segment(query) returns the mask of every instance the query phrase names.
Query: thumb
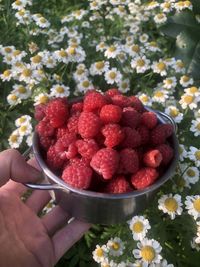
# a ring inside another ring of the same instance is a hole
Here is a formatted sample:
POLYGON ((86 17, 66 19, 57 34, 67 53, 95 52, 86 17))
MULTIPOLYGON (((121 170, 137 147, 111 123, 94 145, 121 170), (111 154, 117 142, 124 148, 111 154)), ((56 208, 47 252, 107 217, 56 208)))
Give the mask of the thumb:
POLYGON ((24 158, 17 150, 13 149, 9 149, 0 153, 0 186, 4 185, 9 179, 11 179, 17 182, 23 183, 26 182, 34 182, 39 179, 41 178, 41 174, 38 170, 26 163, 25 159, 24 158))

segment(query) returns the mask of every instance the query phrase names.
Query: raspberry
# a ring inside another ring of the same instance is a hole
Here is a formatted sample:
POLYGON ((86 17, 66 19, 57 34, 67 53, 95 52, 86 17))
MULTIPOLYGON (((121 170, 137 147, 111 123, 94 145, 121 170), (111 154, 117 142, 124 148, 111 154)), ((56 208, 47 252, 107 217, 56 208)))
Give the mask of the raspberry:
POLYGON ((147 127, 148 129, 152 129, 157 125, 158 121, 156 114, 152 112, 144 112, 141 117, 141 123, 147 127))
POLYGON ((102 148, 93 156, 91 162, 90 161, 90 166, 98 173, 103 176, 104 179, 111 179, 117 170, 118 168, 119 158, 119 154, 114 149, 108 148, 102 148))
POLYGON ((76 135, 73 133, 71 133, 67 132, 67 133, 62 136, 62 137, 58 139, 55 145, 55 150, 59 158, 60 157, 62 159, 69 159, 75 157, 78 151, 76 146, 75 143, 76 139, 76 135))
POLYGON ((46 115, 49 120, 51 125, 55 128, 58 128, 62 126, 66 121, 68 117, 68 111, 67 102, 65 99, 61 98, 57 98, 52 100, 47 104, 46 111, 46 115))
POLYGON ((174 154, 174 151, 173 150, 169 145, 165 144, 161 144, 163 145, 159 145, 159 146, 155 148, 159 150, 162 155, 163 159, 161 163, 161 164, 166 166, 166 164, 167 166, 172 159, 174 154))
POLYGON ((130 105, 131 106, 136 110, 141 113, 144 111, 144 107, 142 103, 138 97, 134 96, 131 96, 129 97, 130 105))
POLYGON ((133 129, 129 127, 126 127, 122 128, 124 132, 125 136, 124 139, 121 144, 121 147, 126 148, 133 148, 137 147, 141 145, 141 139, 140 135, 137 130, 133 129))
POLYGON ((142 125, 140 125, 137 129, 138 133, 140 134, 141 140, 141 145, 145 145, 149 143, 150 136, 150 132, 148 128, 146 126, 142 125))
POLYGON ((52 147, 51 145, 47 152, 47 163, 50 168, 54 170, 56 170, 61 169, 64 163, 64 160, 59 157, 58 156, 55 150, 55 146, 53 145, 52 147))
POLYGON ((95 137, 98 133, 100 129, 101 125, 101 122, 99 117, 93 113, 91 112, 82 112, 79 118, 78 123, 78 131, 82 138, 83 138, 89 139, 95 137))
POLYGON ((74 114, 79 113, 83 111, 83 102, 79 102, 72 104, 70 112, 70 114, 74 114))
POLYGON ((62 174, 62 178, 65 182, 74 187, 80 189, 86 189, 90 186, 92 175, 92 170, 90 167, 83 164, 81 165, 77 168, 76 164, 69 164, 64 170, 62 174))
POLYGON ((110 97, 112 97, 116 95, 121 95, 120 91, 119 90, 115 88, 112 88, 108 90, 105 92, 105 96, 106 95, 110 97))
POLYGON ((140 169, 137 173, 131 176, 131 182, 133 186, 137 189, 143 189, 149 186, 155 182, 155 181, 158 177, 158 173, 155 168, 146 167, 141 169, 140 169))
POLYGON ((56 135, 57 139, 61 138, 62 136, 69 132, 68 127, 67 129, 67 125, 65 125, 59 128, 57 128, 57 130, 56 135))
POLYGON ((41 121, 45 116, 46 106, 45 104, 40 104, 35 106, 34 117, 37 121, 41 121))
POLYGON ((111 148, 116 146, 122 142, 124 138, 124 133, 121 128, 118 124, 106 124, 102 129, 102 133, 105 137, 105 141, 104 142, 105 146, 109 147, 111 148))
POLYGON ((128 182, 125 178, 124 176, 119 176, 113 179, 114 180, 109 181, 104 190, 104 192, 109 193, 117 194, 129 192, 130 190, 130 186, 128 182))
POLYGON ((135 108, 129 107, 125 107, 127 108, 123 108, 123 110, 121 122, 123 126, 127 127, 136 128, 140 123, 141 118, 141 114, 134 109, 135 108))
POLYGON ((105 123, 118 123, 120 121, 122 114, 122 109, 118 106, 110 104, 109 105, 105 105, 101 108, 100 115, 100 119, 105 123))
POLYGON ((45 118, 37 124, 36 129, 36 130, 39 135, 39 136, 50 137, 54 135, 55 131, 55 129, 50 125, 48 120, 45 118))
POLYGON ((98 92, 94 91, 85 96, 83 104, 83 110, 89 112, 101 109, 106 103, 107 105, 107 102, 105 96, 98 92))
POLYGON ((156 126, 151 132, 151 141, 153 145, 157 145, 164 144, 167 138, 172 135, 173 131, 173 126, 170 124, 160 124, 156 126))
POLYGON ((91 159, 96 153, 99 149, 98 145, 94 139, 86 139, 84 140, 78 140, 76 141, 76 145, 78 149, 79 154, 84 158, 86 158, 91 159))
POLYGON ((43 149, 47 151, 48 150, 50 146, 54 144, 55 140, 48 136, 39 136, 39 138, 40 144, 43 149))
POLYGON ((77 169, 79 166, 86 165, 84 166, 89 166, 90 164, 90 160, 86 158, 82 158, 76 157, 72 159, 70 159, 70 164, 76 165, 77 169))
POLYGON ((150 167, 155 168, 159 166, 162 161, 163 158, 162 155, 158 149, 152 149, 154 150, 150 150, 145 153, 143 159, 144 164, 148 167, 150 167))
POLYGON ((121 173, 125 174, 130 173, 136 173, 138 171, 139 167, 139 160, 138 155, 136 151, 132 149, 127 148, 120 151, 120 157, 119 168, 118 172, 121 173))
POLYGON ((78 133, 78 122, 80 115, 81 114, 77 113, 75 114, 74 114, 69 118, 67 123, 67 127, 70 133, 71 132, 78 133))
POLYGON ((123 95, 119 94, 120 95, 114 95, 112 98, 112 102, 113 104, 121 107, 122 108, 127 107, 130 105, 130 101, 129 98, 123 95))

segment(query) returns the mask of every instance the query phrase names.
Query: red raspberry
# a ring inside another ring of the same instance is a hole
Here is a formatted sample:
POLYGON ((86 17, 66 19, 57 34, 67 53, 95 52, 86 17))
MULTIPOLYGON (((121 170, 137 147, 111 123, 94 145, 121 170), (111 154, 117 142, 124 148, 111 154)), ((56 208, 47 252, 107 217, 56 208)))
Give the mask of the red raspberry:
POLYGON ((76 155, 78 151, 76 146, 75 143, 76 139, 76 135, 75 133, 71 133, 67 132, 67 133, 57 140, 56 144, 55 145, 55 150, 59 158, 60 157, 62 159, 66 159, 74 158, 76 155))
POLYGON ((120 95, 114 95, 112 98, 112 102, 113 104, 121 107, 122 108, 127 107, 130 105, 130 101, 129 98, 123 95, 119 94, 120 95))
POLYGON ((70 112, 72 114, 81 113, 83 110, 83 102, 78 102, 73 104, 72 104, 70 112))
POLYGON ((103 176, 104 179, 111 179, 117 170, 118 168, 119 158, 119 154, 114 149, 108 148, 102 148, 104 149, 100 149, 93 157, 90 163, 90 166, 98 173, 103 176))
POLYGON ((92 174, 92 170, 90 167, 83 164, 81 165, 77 168, 76 164, 69 164, 64 170, 62 174, 62 178, 65 182, 74 187, 80 189, 85 189, 89 188, 91 182, 92 174))
POLYGON ((121 144, 121 147, 126 148, 132 148, 139 147, 141 144, 141 139, 140 135, 137 130, 133 129, 129 127, 126 127, 122 128, 124 132, 125 136, 124 139, 121 144))
POLYGON ((88 112, 95 111, 101 109, 106 103, 107 105, 107 102, 105 96, 100 93, 96 91, 94 91, 85 96, 83 103, 83 110, 88 112))
POLYGON ((80 115, 81 114, 77 113, 75 114, 74 114, 69 118, 67 123, 67 127, 70 133, 71 132, 78 133, 78 122, 80 115))
POLYGON ((101 108, 100 115, 100 119, 105 123, 118 123, 120 121, 122 114, 122 109, 118 106, 110 104, 109 105, 105 105, 101 108))
POLYGON ((76 165, 77 169, 79 166, 86 165, 84 166, 89 166, 90 164, 90 160, 86 158, 82 158, 76 157, 72 159, 70 159, 70 166, 71 164, 76 165))
POLYGON ((136 173, 138 171, 139 167, 139 160, 138 155, 136 151, 132 149, 127 148, 120 151, 120 157, 119 168, 118 172, 121 173, 125 174, 132 173, 136 173))
POLYGON ((52 147, 51 145, 47 152, 47 163, 50 169, 51 168, 52 170, 56 170, 61 169, 64 163, 64 160, 59 157, 58 156, 55 150, 55 146, 53 145, 52 147))
POLYGON ((45 116, 46 115, 45 113, 46 109, 46 105, 44 104, 40 104, 35 106, 34 117, 37 121, 41 121, 45 116))
POLYGON ((101 125, 101 122, 99 117, 93 113, 91 112, 82 112, 79 118, 78 123, 78 131, 82 138, 83 138, 89 139, 95 137, 98 133, 100 129, 101 125))
POLYGON ((104 142, 105 146, 109 147, 111 148, 116 146, 122 142, 125 136, 123 131, 121 127, 117 124, 106 124, 102 129, 102 133, 105 137, 105 141, 104 142))
POLYGON ((59 128, 57 128, 57 130, 56 135, 57 139, 61 138, 62 136, 69 132, 68 127, 67 129, 67 125, 65 125, 59 128))
POLYGON ((112 88, 108 90, 105 92, 105 96, 106 95, 110 97, 112 97, 116 95, 121 95, 120 91, 119 90, 115 88, 112 88))
POLYGON ((162 155, 158 149, 154 149, 147 151, 144 155, 143 160, 144 164, 148 167, 150 167, 155 168, 159 166, 162 161, 163 158, 162 155))
POLYGON ((172 135, 173 131, 173 126, 170 124, 160 124, 156 126, 151 132, 151 141, 153 145, 157 145, 164 144, 167 138, 172 135))
POLYGON ((174 153, 173 149, 168 145, 166 144, 161 144, 163 145, 159 145, 159 146, 155 148, 159 150, 162 155, 163 160, 162 160, 161 164, 166 165, 164 166, 168 165, 171 160, 172 160, 174 153))
POLYGON ((145 145, 149 143, 150 136, 150 132, 148 128, 146 126, 142 125, 140 125, 137 129, 137 130, 141 137, 141 145, 145 145))
POLYGON ((54 135, 55 131, 55 129, 50 125, 49 121, 45 118, 37 124, 36 129, 36 130, 39 135, 39 136, 50 137, 54 135))
POLYGON ((121 120, 121 124, 126 127, 136 128, 140 123, 141 118, 141 114, 134 109, 135 108, 129 107, 125 107, 127 108, 123 108, 122 118, 121 120))
POLYGON ((84 158, 86 158, 91 159, 96 153, 99 149, 98 145, 94 139, 86 139, 84 140, 78 140, 76 141, 76 145, 78 149, 79 154, 84 158))
POLYGON ((147 187, 154 183, 156 179, 157 179, 159 174, 158 173, 154 168, 145 167, 145 168, 140 169, 137 173, 131 176, 131 182, 134 187, 139 190, 147 187))
POLYGON ((40 144, 43 149, 47 151, 48 150, 50 146, 54 144, 55 140, 50 137, 46 136, 39 136, 39 138, 40 144))
POLYGON ((158 121, 156 114, 152 112, 144 112, 141 117, 141 123, 147 127, 148 129, 152 129, 157 125, 158 121))
POLYGON ((141 113, 144 111, 144 108, 143 104, 138 97, 135 96, 131 96, 129 97, 130 105, 131 106, 136 110, 141 113))
POLYGON ((62 126, 66 121, 68 117, 68 111, 67 102, 65 98, 57 98, 52 100, 47 104, 46 111, 46 115, 49 120, 51 125, 55 128, 58 128, 62 126))
POLYGON ((126 180, 124 176, 119 176, 113 179, 114 180, 109 181, 104 190, 106 193, 117 194, 129 192, 132 191, 129 189, 131 189, 129 184, 127 180, 126 180))

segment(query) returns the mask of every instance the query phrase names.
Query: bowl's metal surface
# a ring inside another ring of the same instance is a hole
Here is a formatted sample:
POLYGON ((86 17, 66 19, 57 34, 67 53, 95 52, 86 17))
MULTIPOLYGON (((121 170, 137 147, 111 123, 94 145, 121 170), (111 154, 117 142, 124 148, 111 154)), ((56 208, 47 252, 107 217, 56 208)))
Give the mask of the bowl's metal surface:
MULTIPOLYGON (((38 136, 35 132, 33 139, 33 153, 43 172, 44 176, 49 182, 49 184, 27 184, 27 186, 33 189, 54 190, 56 202, 73 217, 80 219, 80 220, 92 223, 109 224, 119 223, 128 220, 132 216, 138 214, 150 205, 150 200, 156 193, 159 188, 168 180, 173 176, 178 162, 178 149, 179 147, 177 138, 175 132, 169 139, 174 150, 174 157, 166 171, 154 184, 143 190, 135 190, 135 191, 123 194, 108 194, 76 189, 65 183, 49 169, 41 155, 38 139, 38 136)), ((168 120, 175 126, 175 124, 169 116, 160 112, 154 111, 157 115, 160 123, 164 123, 168 120)), ((149 110, 153 109, 147 108, 149 110)))

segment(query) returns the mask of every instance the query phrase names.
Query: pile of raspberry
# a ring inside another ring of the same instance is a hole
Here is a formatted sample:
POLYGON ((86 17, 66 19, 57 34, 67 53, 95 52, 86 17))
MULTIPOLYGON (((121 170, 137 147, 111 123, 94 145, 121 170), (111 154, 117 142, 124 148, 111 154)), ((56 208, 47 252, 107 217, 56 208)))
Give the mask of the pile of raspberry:
POLYGON ((139 99, 135 96, 125 96, 116 89, 112 88, 105 92, 104 94, 94 90, 88 91, 81 100, 70 101, 66 98, 55 98, 49 101, 46 105, 42 104, 35 107, 35 117, 38 122, 36 129, 44 159, 51 170, 58 175, 68 184, 75 188, 107 193, 124 193, 136 190, 142 190, 154 183, 166 170, 170 162, 173 158, 174 152, 169 142, 169 138, 173 133, 173 126, 170 124, 161 124, 158 120, 154 112, 147 111, 139 99))

